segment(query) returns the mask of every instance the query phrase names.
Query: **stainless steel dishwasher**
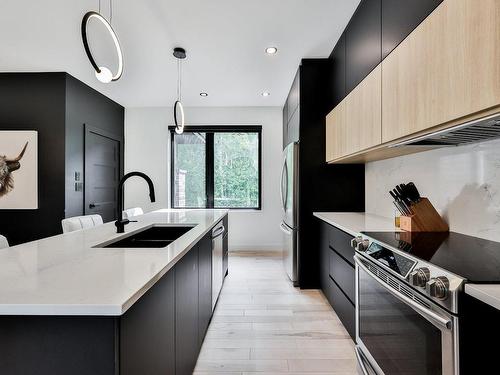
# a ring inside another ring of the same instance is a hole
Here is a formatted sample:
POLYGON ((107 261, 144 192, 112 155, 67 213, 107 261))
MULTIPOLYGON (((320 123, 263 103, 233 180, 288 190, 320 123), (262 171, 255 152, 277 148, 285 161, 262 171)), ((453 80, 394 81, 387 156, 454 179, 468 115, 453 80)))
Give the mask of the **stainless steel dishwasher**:
POLYGON ((212 311, 214 310, 220 291, 222 287, 223 279, 223 240, 225 229, 222 219, 214 228, 212 231, 212 311))

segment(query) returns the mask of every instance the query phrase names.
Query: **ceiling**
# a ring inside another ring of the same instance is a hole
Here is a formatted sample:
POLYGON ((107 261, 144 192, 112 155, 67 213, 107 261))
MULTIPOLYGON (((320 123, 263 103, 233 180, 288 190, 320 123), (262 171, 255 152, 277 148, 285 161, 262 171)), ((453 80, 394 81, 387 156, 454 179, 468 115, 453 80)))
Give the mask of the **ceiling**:
MULTIPOLYGON (((2 10, 0 16, 0 71, 66 71, 126 107, 171 105, 176 98, 177 62, 171 53, 174 46, 183 46, 189 55, 183 64, 183 103, 189 106, 283 106, 301 57, 327 57, 341 34, 360 0, 118 0, 114 0, 112 25, 119 37, 124 53, 124 73, 119 81, 104 85, 97 81, 83 49, 80 33, 81 20, 86 11, 98 9, 98 0, 2 0, 2 10), (264 52, 267 46, 278 46, 278 53, 271 57, 264 52), (210 95, 205 98, 199 96, 200 91, 210 95), (261 96, 264 91, 271 92, 269 97, 261 96)), ((98 63, 116 64, 111 41, 98 23, 89 25, 90 40, 98 63)), ((109 1, 101 0, 102 14, 109 16, 109 1)))

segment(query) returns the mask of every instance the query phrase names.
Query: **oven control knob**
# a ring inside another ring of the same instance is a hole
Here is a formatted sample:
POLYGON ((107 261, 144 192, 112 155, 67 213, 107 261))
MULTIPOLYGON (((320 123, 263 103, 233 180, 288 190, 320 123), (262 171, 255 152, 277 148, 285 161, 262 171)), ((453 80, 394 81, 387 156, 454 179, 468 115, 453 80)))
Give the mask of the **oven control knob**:
POLYGON ((410 283, 415 286, 422 287, 426 287, 426 283, 429 281, 430 277, 430 272, 428 268, 424 267, 417 269, 410 273, 409 278, 410 283))
POLYGON ((360 252, 364 252, 368 249, 369 245, 370 245, 369 240, 365 239, 358 243, 356 249, 356 250, 360 252))
POLYGON ((443 276, 438 277, 434 278, 427 282, 426 286, 426 290, 429 295, 436 298, 443 300, 447 298, 449 289, 449 280, 443 276))
POLYGON ((354 238, 351 241, 351 247, 355 248, 356 249, 359 243, 361 243, 363 240, 361 236, 358 236, 354 238))

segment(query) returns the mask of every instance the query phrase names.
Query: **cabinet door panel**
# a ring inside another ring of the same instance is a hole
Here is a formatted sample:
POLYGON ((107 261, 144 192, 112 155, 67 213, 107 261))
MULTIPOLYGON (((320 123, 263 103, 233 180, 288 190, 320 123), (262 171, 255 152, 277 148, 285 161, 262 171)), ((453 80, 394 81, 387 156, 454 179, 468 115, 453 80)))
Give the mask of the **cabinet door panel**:
POLYGON ((329 255, 330 255, 330 275, 348 298, 353 304, 355 300, 355 270, 353 266, 347 262, 335 251, 331 251, 329 255))
POLYGON ((345 33, 343 33, 332 52, 330 58, 332 61, 331 68, 332 66, 332 79, 333 99, 332 108, 336 107, 346 96, 346 54, 345 37, 345 33))
POLYGON ((170 270, 129 309, 121 318, 120 327, 120 375, 141 375, 146 373, 144 368, 147 368, 150 374, 173 374, 175 369, 175 295, 174 270, 170 270))
POLYGON ((383 77, 382 84, 382 94, 383 142, 389 141, 421 131, 500 105, 500 71, 499 67, 500 55, 500 2, 496 0, 484 0, 479 7, 477 0, 446 0, 428 17, 382 62, 383 77))
POLYGON ((176 329, 175 340, 176 344, 175 348, 176 358, 176 375, 191 375, 194 369, 199 351, 199 346, 198 295, 198 245, 189 251, 175 266, 175 285, 176 329))
POLYGON ((379 65, 375 70, 366 77, 346 98, 345 119, 347 126, 346 132, 347 137, 344 141, 347 154, 351 154, 381 144, 381 68, 379 65))
POLYGON ((298 106, 295 110, 295 111, 290 120, 288 124, 288 139, 287 144, 289 144, 293 142, 297 142, 299 141, 300 123, 300 106, 298 106))
POLYGON ((199 323, 199 344, 201 346, 212 315, 212 241, 210 235, 206 235, 199 243, 199 323))
POLYGON ((327 115, 326 124, 326 159, 329 161, 361 151, 380 144, 381 140, 381 67, 379 65, 331 112, 327 115))
POLYGON ((421 23, 443 0, 382 0, 382 60, 421 23))
POLYGON ((345 32, 346 36, 346 92, 348 93, 356 87, 381 61, 381 0, 362 0, 347 27, 345 32))
POLYGON ((345 101, 342 101, 327 115, 326 120, 326 161, 328 162, 336 159, 342 156, 347 155, 348 151, 347 142, 347 130, 345 106, 345 101))
POLYGON ((298 69, 291 88, 287 101, 287 112, 288 122, 290 122, 291 118, 293 115, 299 104, 300 98, 300 69, 298 69))

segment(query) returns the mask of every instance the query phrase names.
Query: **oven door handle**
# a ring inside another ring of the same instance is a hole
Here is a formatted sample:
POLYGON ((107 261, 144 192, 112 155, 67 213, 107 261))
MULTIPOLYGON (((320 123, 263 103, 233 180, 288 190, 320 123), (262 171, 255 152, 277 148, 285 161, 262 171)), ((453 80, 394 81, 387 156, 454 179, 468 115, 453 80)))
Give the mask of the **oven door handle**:
POLYGON ((366 365, 359 348, 356 344, 355 349, 355 353, 359 367, 360 368, 363 375, 370 375, 366 367, 366 365))
POLYGON ((446 329, 451 329, 452 325, 452 320, 444 318, 433 311, 423 307, 411 299, 401 294, 394 292, 390 287, 380 280, 369 270, 367 268, 360 260, 358 255, 355 255, 354 258, 357 266, 358 266, 370 275, 380 285, 395 297, 399 299, 403 302, 407 304, 411 307, 417 312, 432 323, 436 324, 446 329))

